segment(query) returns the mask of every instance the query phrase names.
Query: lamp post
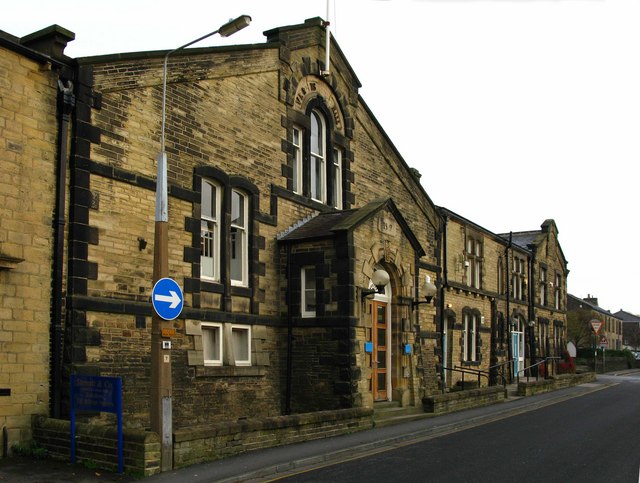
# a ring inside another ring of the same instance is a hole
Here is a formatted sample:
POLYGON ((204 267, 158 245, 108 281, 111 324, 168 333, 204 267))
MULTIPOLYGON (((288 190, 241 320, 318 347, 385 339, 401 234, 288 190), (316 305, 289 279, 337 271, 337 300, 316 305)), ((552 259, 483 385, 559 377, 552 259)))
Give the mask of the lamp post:
MULTIPOLYGON (((167 178, 167 156, 165 149, 166 92, 167 82, 168 60, 170 55, 216 34, 227 37, 248 26, 251 21, 251 16, 243 15, 222 25, 219 29, 168 52, 164 57, 162 103, 161 142, 161 148, 157 158, 157 171, 154 242, 153 284, 168 276, 168 201, 167 178)), ((152 322, 151 361, 151 393, 150 416, 151 430, 155 432, 160 436, 161 444, 161 471, 167 471, 172 469, 172 404, 171 400, 172 392, 170 344, 163 346, 162 341, 162 329, 166 322, 154 311, 152 322)))

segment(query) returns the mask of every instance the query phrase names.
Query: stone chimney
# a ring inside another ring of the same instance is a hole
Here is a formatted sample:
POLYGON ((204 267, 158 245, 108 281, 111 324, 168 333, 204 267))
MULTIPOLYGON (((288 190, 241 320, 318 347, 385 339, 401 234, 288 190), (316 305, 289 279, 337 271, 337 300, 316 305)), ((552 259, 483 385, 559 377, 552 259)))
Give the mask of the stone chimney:
POLYGON ((52 25, 50 26, 21 38, 20 43, 25 46, 48 56, 59 61, 63 60, 64 56, 64 50, 69 42, 75 39, 76 34, 58 25, 52 25))
POLYGON ((591 294, 587 294, 589 295, 585 298, 583 300, 595 306, 599 306, 597 297, 593 297, 591 294))

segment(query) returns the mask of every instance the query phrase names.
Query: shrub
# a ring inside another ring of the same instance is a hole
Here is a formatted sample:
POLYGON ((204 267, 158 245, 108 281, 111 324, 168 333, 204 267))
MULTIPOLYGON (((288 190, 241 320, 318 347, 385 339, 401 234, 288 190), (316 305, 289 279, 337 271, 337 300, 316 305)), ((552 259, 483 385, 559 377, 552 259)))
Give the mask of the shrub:
POLYGON ((12 445, 12 450, 13 454, 21 456, 30 457, 37 459, 43 459, 47 457, 48 453, 46 449, 41 447, 34 441, 27 442, 29 443, 23 444, 17 443, 12 445))
POLYGON ((564 351, 563 360, 559 363, 558 368, 558 374, 574 374, 576 371, 576 365, 574 359, 569 355, 568 351, 564 351))

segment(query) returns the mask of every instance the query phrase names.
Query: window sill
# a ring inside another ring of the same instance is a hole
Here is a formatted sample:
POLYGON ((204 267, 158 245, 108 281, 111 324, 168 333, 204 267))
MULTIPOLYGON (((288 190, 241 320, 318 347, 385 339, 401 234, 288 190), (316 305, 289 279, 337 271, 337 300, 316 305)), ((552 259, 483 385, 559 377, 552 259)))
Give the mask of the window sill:
POLYGON ((265 366, 201 366, 194 368, 196 369, 195 373, 196 377, 261 377, 265 376, 266 372, 265 366))

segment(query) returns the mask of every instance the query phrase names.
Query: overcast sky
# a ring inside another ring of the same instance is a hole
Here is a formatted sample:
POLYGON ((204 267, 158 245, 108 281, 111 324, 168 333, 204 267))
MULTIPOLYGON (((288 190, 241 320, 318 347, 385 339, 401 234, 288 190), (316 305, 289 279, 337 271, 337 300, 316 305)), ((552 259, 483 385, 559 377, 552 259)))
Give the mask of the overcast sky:
MULTIPOLYGON (((330 0, 330 18, 333 34, 363 86, 361 94, 408 164, 422 172, 422 184, 433 201, 496 233, 539 229, 545 219, 553 218, 558 226, 561 246, 569 263, 569 292, 577 297, 597 296, 601 307, 616 313, 620 308, 640 315, 639 277, 640 267, 638 199, 638 163, 640 159, 640 1, 631 0, 330 0)), ((0 29, 20 37, 55 23, 77 34, 65 52, 72 57, 175 48, 216 29, 230 18, 243 14, 252 15, 252 26, 225 40, 215 36, 198 46, 263 43, 265 29, 300 23, 313 16, 327 17, 327 0, 233 0, 168 2, 164 0, 27 0, 3 3, 0 29)))

